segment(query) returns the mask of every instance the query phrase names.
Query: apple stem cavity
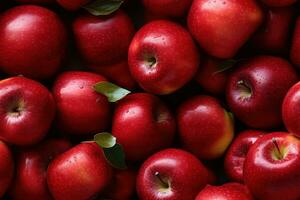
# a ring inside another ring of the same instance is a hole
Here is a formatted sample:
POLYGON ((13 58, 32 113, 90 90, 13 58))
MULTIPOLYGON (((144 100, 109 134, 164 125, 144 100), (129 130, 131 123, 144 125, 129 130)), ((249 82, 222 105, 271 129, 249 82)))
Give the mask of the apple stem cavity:
POLYGON ((241 96, 243 99, 247 99, 251 97, 252 93, 252 89, 250 85, 246 82, 243 80, 239 80, 237 83, 238 89, 240 92, 241 96))
POLYGON ((278 156, 279 160, 281 160, 285 157, 284 156, 281 151, 278 144, 276 139, 274 138, 272 138, 272 142, 276 148, 277 152, 277 158, 278 156))
POLYGON ((146 61, 145 61, 147 66, 150 68, 154 67, 156 65, 157 61, 155 57, 153 56, 148 56, 150 57, 146 57, 146 61))
POLYGON ((159 172, 155 172, 155 175, 158 179, 159 180, 162 187, 167 189, 168 187, 169 189, 169 184, 162 179, 159 172))

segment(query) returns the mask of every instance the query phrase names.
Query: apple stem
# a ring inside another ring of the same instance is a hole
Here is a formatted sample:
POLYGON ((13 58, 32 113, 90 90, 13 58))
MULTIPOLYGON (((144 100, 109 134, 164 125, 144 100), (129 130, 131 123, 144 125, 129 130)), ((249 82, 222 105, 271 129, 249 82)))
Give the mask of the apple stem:
POLYGON ((169 188, 169 184, 164 181, 161 177, 159 172, 155 172, 155 175, 161 183, 164 188, 169 188))
POLYGON ((274 138, 272 138, 272 141, 278 152, 278 154, 281 160, 282 158, 283 160, 283 155, 280 149, 276 139, 274 138))

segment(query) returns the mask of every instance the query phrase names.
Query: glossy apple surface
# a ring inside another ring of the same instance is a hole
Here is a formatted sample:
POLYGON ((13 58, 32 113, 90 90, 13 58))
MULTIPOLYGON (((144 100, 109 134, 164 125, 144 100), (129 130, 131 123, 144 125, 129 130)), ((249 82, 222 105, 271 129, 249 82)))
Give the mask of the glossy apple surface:
POLYGON ((9 148, 4 142, 0 141, 0 163, 1 161, 0 170, 0 197, 1 199, 6 192, 12 181, 14 173, 14 163, 13 156, 9 148))
POLYGON ((300 17, 298 17, 296 23, 294 30, 293 36, 292 39, 290 54, 290 58, 293 63, 299 68, 300 68, 300 36, 300 17))

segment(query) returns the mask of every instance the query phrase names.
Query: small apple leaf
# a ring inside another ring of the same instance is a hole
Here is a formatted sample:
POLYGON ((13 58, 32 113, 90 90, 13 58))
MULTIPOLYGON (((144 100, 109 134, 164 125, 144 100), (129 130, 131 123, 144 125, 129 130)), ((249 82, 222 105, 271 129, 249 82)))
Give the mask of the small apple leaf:
POLYGON ((83 8, 87 10, 87 11, 93 15, 98 16, 104 15, 108 15, 119 9, 123 2, 123 0, 95 0, 90 3, 84 6, 83 8))
POLYGON ((120 87, 112 83, 108 82, 99 82, 94 85, 94 89, 95 91, 104 95, 107 97, 109 102, 115 102, 123 98, 130 93, 131 93, 130 91, 120 87))
POLYGON ((110 164, 111 165, 115 168, 120 169, 126 169, 127 167, 125 161, 125 155, 122 146, 120 144, 116 143, 113 147, 109 148, 103 148, 104 153, 107 160, 110 164))
POLYGON ((101 132, 103 133, 99 133, 94 136, 94 140, 100 147, 105 148, 109 148, 113 147, 116 143, 116 138, 111 134, 107 132, 101 132))
POLYGON ((226 60, 220 63, 218 67, 220 69, 212 74, 215 74, 213 75, 220 73, 221 73, 231 68, 238 62, 240 61, 238 60, 233 59, 229 59, 227 60, 226 60))

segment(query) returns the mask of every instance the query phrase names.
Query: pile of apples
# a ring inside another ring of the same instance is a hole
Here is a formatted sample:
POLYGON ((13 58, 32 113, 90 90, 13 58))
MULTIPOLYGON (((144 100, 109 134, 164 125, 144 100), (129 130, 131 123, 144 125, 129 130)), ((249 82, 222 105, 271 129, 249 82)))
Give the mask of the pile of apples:
POLYGON ((242 200, 300 200, 300 19, 299 15, 300 1, 296 0, 0 0, 0 199, 7 200, 242 200))

